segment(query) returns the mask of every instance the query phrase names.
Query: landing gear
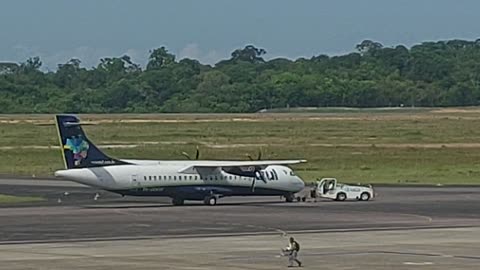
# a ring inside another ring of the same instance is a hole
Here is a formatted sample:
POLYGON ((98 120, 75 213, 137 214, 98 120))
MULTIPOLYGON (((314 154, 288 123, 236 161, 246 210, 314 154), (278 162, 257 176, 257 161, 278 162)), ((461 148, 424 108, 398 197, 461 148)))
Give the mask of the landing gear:
POLYGON ((175 207, 176 206, 184 205, 184 199, 178 198, 172 198, 172 203, 175 207))
POLYGON ((212 206, 216 205, 217 201, 217 197, 215 196, 208 196, 204 198, 204 204, 207 205, 212 206))
POLYGON ((288 202, 293 202, 295 198, 293 194, 288 194, 286 195, 285 196, 285 201, 288 202))

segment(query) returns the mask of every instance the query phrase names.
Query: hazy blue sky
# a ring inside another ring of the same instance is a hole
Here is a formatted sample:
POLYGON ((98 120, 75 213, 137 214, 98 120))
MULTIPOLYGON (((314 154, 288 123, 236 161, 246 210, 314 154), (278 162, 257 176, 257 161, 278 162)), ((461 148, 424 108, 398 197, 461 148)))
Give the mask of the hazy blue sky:
POLYGON ((233 50, 250 43, 268 50, 267 58, 282 56, 290 58, 305 57, 321 54, 336 54, 353 51, 356 44, 365 39, 373 39, 387 46, 401 44, 409 46, 423 41, 458 38, 474 40, 480 37, 480 1, 476 0, 309 0, 174 0, 170 1, 150 0, 71 0, 2 0, 0 4, 0 61, 22 61, 31 56, 40 56, 47 67, 51 69, 73 57, 81 58, 85 67, 96 65, 100 57, 129 55, 137 62, 145 65, 149 50, 164 45, 179 57, 195 58, 204 63, 214 63, 220 59, 227 58, 233 50))

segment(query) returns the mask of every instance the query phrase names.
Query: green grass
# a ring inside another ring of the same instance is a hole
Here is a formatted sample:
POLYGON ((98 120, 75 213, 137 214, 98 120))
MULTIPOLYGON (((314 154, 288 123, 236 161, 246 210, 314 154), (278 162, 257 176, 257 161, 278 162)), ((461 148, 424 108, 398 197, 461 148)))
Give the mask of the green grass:
POLYGON ((0 204, 13 204, 17 203, 36 202, 42 201, 45 199, 38 197, 27 197, 4 195, 0 194, 0 204))
MULTIPOLYGON (((452 111, 419 110, 346 113, 298 113, 230 115, 180 115, 176 114, 154 115, 81 115, 82 121, 104 121, 104 123, 84 127, 91 140, 98 144, 139 144, 137 148, 103 148, 111 156, 123 158, 165 159, 183 159, 182 151, 194 154, 196 145, 200 145, 201 159, 227 159, 246 160, 247 152, 255 156, 261 147, 264 159, 306 159, 310 162, 295 167, 304 179, 309 180, 324 177, 336 177, 343 182, 378 183, 479 184, 480 180, 480 109, 469 108, 464 110, 452 111), (154 122, 131 122, 140 119, 154 122), (155 144, 141 145, 146 142, 155 144), (122 118, 130 121, 121 122, 122 118), (452 144, 465 144, 460 146, 452 144)), ((63 166, 59 149, 37 149, 33 146, 58 146, 58 140, 54 125, 37 125, 51 120, 53 116, 7 115, 0 118, 0 174, 49 175, 63 166)))

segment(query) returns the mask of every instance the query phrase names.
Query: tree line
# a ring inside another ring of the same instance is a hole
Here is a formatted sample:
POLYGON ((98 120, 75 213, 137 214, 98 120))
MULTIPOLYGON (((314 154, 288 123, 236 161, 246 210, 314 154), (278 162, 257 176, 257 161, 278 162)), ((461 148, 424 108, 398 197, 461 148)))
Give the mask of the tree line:
POLYGON ((202 64, 194 59, 178 59, 164 47, 151 50, 147 65, 143 68, 127 55, 111 58, 103 58, 97 66, 89 69, 82 67, 80 59, 72 59, 58 67, 55 71, 45 72, 41 70, 42 63, 40 57, 32 57, 21 63, 0 63, 0 113, 52 113, 63 112, 86 113, 142 113, 165 112, 254 112, 264 109, 296 107, 375 107, 420 106, 463 106, 480 105, 480 39, 475 41, 455 40, 422 43, 408 48, 404 46, 386 47, 376 41, 366 40, 357 45, 354 52, 338 56, 321 55, 293 60, 282 58, 264 60, 266 50, 250 45, 232 52, 230 58, 220 61, 213 66, 202 64))

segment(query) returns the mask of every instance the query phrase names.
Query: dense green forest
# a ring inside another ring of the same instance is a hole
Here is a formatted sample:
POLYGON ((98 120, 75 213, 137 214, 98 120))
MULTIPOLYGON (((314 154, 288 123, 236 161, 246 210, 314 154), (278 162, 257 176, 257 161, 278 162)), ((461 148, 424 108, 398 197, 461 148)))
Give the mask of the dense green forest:
POLYGON ((59 65, 55 72, 43 72, 41 59, 33 57, 22 63, 0 63, 0 113, 45 113, 68 112, 84 113, 121 112, 254 112, 264 109, 292 107, 334 107, 447 106, 459 106, 480 105, 480 39, 473 41, 455 40, 424 43, 408 48, 402 45, 391 48, 374 41, 366 40, 356 46, 354 53, 338 56, 317 55, 309 59, 302 58, 294 60, 280 58, 264 61, 266 50, 250 45, 232 52, 230 58, 219 62, 213 66, 204 65, 193 59, 179 60, 164 47, 151 51, 147 65, 143 69, 139 64, 133 63, 128 55, 115 58, 103 58, 96 67, 89 69, 82 67, 80 59, 74 59, 59 65))

